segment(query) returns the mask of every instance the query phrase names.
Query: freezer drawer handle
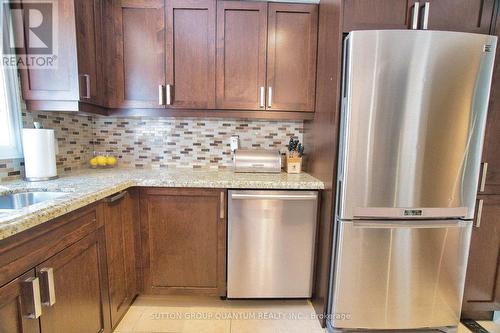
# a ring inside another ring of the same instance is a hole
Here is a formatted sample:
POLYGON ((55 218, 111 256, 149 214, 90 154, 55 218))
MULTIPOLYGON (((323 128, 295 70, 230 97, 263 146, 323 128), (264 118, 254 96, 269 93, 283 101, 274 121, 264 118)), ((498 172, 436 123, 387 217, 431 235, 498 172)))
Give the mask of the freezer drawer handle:
POLYGON ((286 200, 315 200, 317 199, 317 195, 293 195, 263 194, 241 194, 233 193, 231 197, 233 199, 263 199, 286 200))
POLYGON ((424 221, 401 222, 387 221, 375 221, 377 222, 361 221, 356 220, 352 222, 353 228, 360 228, 383 229, 388 229, 411 228, 440 228, 457 227, 461 227, 466 226, 469 222, 457 220, 452 221, 448 222, 424 221))

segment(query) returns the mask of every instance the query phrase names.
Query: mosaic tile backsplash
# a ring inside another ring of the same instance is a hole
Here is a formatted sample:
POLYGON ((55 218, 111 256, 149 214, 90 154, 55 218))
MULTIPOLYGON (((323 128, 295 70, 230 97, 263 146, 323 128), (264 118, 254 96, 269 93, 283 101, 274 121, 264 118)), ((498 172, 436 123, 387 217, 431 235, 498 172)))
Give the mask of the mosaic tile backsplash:
MULTIPOLYGON (((22 116, 23 128, 32 128, 34 121, 41 122, 44 128, 51 128, 55 130, 55 136, 58 142, 59 150, 59 155, 57 155, 57 164, 58 172, 67 171, 79 168, 92 156, 93 146, 93 122, 92 117, 78 115, 73 113, 55 112, 29 112, 23 111, 22 116)), ((18 178, 22 176, 24 169, 23 159, 12 159, 8 160, 0 160, 0 180, 8 180, 18 178)))
POLYGON ((94 148, 97 152, 112 154, 118 157, 122 166, 159 168, 164 167, 226 168, 232 165, 232 157, 229 143, 231 135, 239 135, 241 148, 249 148, 278 149, 285 152, 290 135, 303 141, 303 121, 281 121, 235 120, 215 119, 185 118, 118 118, 96 117, 94 121, 94 148))
MULTIPOLYGON (((230 167, 232 162, 229 141, 231 135, 240 135, 240 148, 276 148, 284 152, 290 136, 294 136, 303 142, 303 121, 277 121, 182 118, 113 118, 97 116, 93 117, 61 112, 22 112, 23 127, 32 127, 33 121, 40 121, 45 128, 53 128, 59 144, 59 154, 57 158, 58 172, 73 170, 86 166, 94 151, 118 156, 120 167, 131 167, 158 168, 164 167, 223 168, 230 167)), ((0 180, 16 179, 23 175, 23 159, 13 160, 0 160, 0 180)))

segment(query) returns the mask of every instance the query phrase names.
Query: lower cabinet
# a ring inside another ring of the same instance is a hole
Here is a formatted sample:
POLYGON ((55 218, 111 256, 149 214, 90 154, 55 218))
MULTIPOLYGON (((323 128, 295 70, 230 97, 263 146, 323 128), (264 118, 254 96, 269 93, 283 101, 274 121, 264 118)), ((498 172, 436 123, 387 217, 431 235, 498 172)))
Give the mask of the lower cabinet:
POLYGON ((41 332, 77 332, 96 333, 106 331, 106 298, 107 288, 105 278, 105 265, 102 260, 104 253, 102 229, 92 233, 41 264, 35 269, 40 280, 40 287, 42 306, 42 314, 40 318, 41 332))
POLYGON ((469 258, 467 270, 462 317, 479 320, 482 319, 491 319, 493 312, 500 310, 500 195, 478 195, 478 205, 472 233, 469 258))
POLYGON ((106 239, 106 247, 110 302, 112 327, 115 327, 128 309, 137 294, 136 263, 135 258, 135 243, 134 239, 136 222, 138 217, 136 206, 138 202, 135 199, 136 191, 124 191, 106 199, 103 204, 104 212, 104 219, 106 239))
POLYGON ((49 333, 58 332, 105 333, 111 331, 106 263, 105 238, 101 217, 95 204, 86 207, 0 241, 0 306, 0 333, 34 332, 49 333), (9 277, 17 275, 14 279, 9 277))
POLYGON ((141 190, 140 200, 141 230, 143 260, 144 291, 148 294, 200 294, 226 296, 226 207, 225 202, 226 190, 216 189, 185 189, 149 188, 141 190))
POLYGON ((30 270, 30 271, 0 288, 0 332, 11 333, 39 333, 40 330, 38 318, 28 318, 27 315, 32 312, 32 307, 35 300, 32 294, 27 293, 25 288, 40 282, 36 279, 34 270, 30 270))

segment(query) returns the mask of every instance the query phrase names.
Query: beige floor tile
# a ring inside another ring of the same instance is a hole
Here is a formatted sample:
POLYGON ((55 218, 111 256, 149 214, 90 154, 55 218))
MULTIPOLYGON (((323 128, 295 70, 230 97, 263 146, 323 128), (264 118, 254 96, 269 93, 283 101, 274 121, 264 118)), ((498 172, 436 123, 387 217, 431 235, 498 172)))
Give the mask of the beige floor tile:
POLYGON ((494 322, 490 321, 479 321, 477 322, 491 333, 500 333, 500 325, 494 322))
POLYGON ((230 333, 231 329, 231 320, 190 320, 185 322, 183 333, 230 333))
POLYGON ((134 332, 134 327, 137 322, 140 318, 143 312, 143 309, 139 307, 133 305, 129 309, 117 327, 114 332, 117 333, 123 333, 134 332))
POLYGON ((178 333, 183 332, 186 318, 189 318, 190 308, 188 307, 152 306, 148 307, 143 304, 139 307, 143 308, 143 312, 141 316, 134 326, 134 332, 148 332, 153 333, 173 332, 178 333))
POLYGON ((464 325, 460 324, 458 328, 458 333, 471 333, 470 330, 467 329, 464 325))

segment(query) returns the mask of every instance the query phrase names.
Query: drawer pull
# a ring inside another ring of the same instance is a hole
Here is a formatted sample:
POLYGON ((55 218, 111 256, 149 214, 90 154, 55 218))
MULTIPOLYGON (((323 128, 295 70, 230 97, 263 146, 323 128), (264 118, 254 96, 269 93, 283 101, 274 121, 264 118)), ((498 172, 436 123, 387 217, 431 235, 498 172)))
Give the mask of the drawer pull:
POLYGON ((124 198, 127 193, 127 191, 122 191, 115 195, 110 197, 106 198, 106 202, 111 203, 117 202, 118 201, 124 198))

